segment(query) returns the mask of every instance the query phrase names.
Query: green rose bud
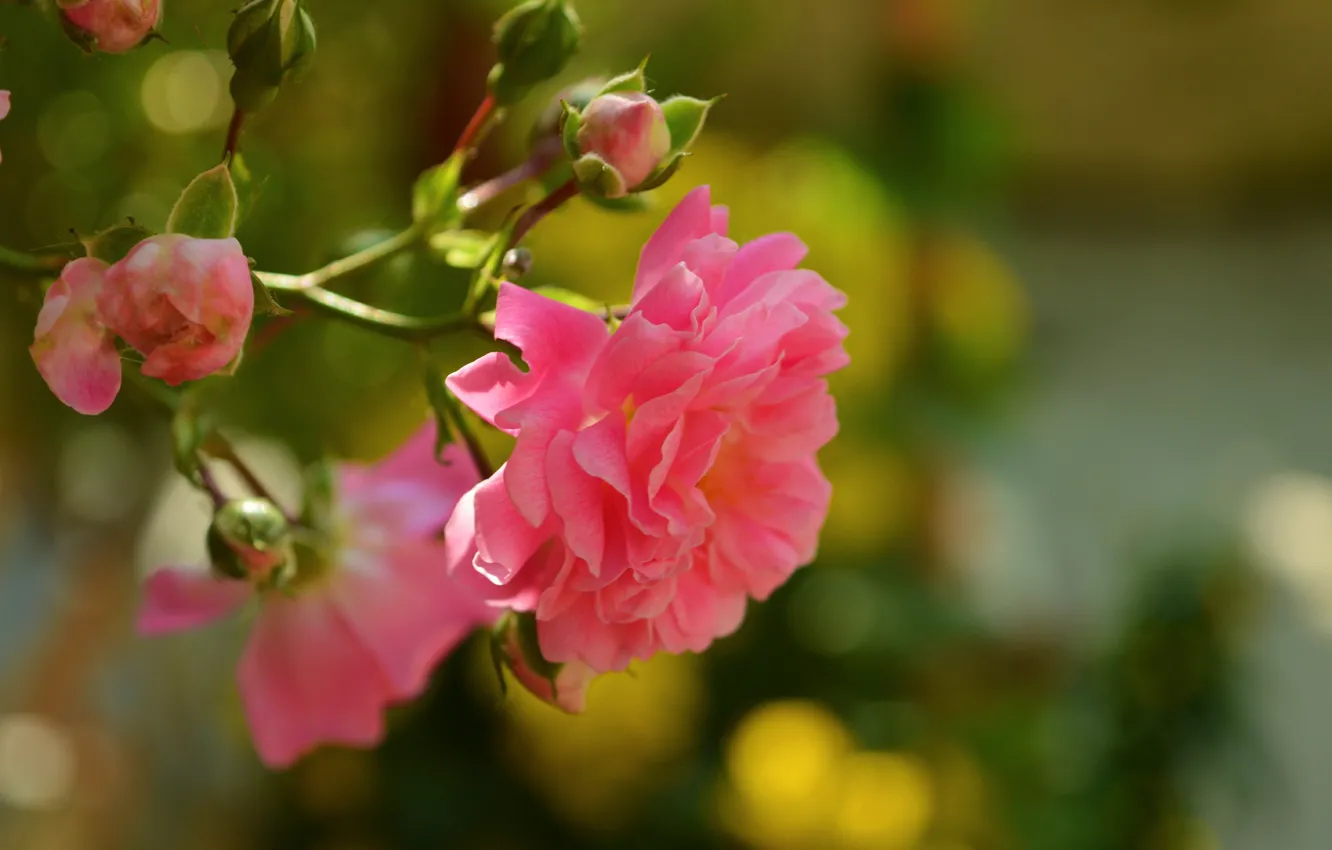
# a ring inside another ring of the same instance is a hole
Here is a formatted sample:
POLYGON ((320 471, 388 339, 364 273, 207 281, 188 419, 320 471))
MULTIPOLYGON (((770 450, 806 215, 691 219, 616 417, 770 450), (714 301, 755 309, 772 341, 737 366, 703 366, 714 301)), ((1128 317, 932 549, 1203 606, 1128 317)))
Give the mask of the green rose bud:
POLYGON ((236 70, 231 83, 231 94, 238 108, 249 113, 262 108, 275 98, 282 83, 300 77, 313 61, 316 44, 315 26, 301 0, 252 0, 237 12, 227 35, 228 51, 236 70))
POLYGON ((278 507, 266 499, 251 498, 227 502, 217 510, 207 536, 207 544, 214 571, 221 577, 258 581, 280 580, 293 562, 290 528, 285 516, 278 507))
POLYGON ((496 23, 494 34, 498 60, 487 81, 490 91, 498 106, 508 106, 522 99, 532 87, 548 80, 560 73, 580 47, 582 31, 581 23, 567 0, 528 0, 513 9, 496 23))

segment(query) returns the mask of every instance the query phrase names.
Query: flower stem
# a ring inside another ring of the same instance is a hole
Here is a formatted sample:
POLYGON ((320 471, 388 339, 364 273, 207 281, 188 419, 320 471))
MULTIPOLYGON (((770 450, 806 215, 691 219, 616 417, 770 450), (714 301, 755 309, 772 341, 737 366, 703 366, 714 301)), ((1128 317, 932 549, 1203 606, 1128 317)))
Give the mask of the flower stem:
POLYGON ((548 139, 539 143, 535 146, 529 159, 513 169, 475 186, 464 193, 458 201, 458 207, 465 215, 486 204, 518 185, 542 175, 558 161, 563 150, 559 139, 548 139))
POLYGON ((201 453, 198 460, 198 466, 199 478, 210 497, 215 507, 219 509, 225 505, 228 500, 207 464, 207 458, 201 453))
POLYGON ((300 275, 293 275, 265 272, 257 272, 258 277, 270 289, 287 292, 299 292, 324 286, 337 279, 351 274, 410 247, 424 236, 425 228, 420 225, 414 225, 397 234, 356 253, 335 261, 319 269, 300 275))
POLYGON ((472 151, 479 146, 493 124, 496 117, 496 103, 492 95, 488 94, 480 104, 463 131, 454 147, 453 154, 457 154, 472 151))
POLYGON ((234 157, 238 150, 240 137, 245 119, 245 114, 238 106, 234 111, 229 124, 222 157, 222 162, 227 162, 234 157))
POLYGON ((570 178, 544 198, 524 211, 517 221, 515 225, 509 241, 509 248, 517 245, 526 234, 540 221, 564 203, 576 196, 580 192, 574 179, 570 178))
POLYGON ((0 246, 0 269, 29 274, 41 275, 58 273, 63 266, 69 262, 69 257, 57 254, 32 254, 0 246))
MULTIPOLYGON (((288 290, 294 295, 301 297, 312 307, 328 315, 388 336, 413 341, 424 341, 445 333, 461 330, 482 330, 474 317, 462 311, 433 316, 417 317, 376 308, 339 294, 318 287, 288 290)), ((261 282, 269 285, 269 274, 257 273, 261 282)))

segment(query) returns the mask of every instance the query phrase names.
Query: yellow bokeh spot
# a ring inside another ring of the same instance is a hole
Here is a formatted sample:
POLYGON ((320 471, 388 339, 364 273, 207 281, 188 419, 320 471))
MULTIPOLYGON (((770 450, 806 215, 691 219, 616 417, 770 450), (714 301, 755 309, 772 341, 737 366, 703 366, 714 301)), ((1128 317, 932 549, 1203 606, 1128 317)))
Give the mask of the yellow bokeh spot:
POLYGON ((729 827, 756 845, 768 847, 801 847, 818 836, 835 812, 838 804, 838 772, 854 746, 849 734, 835 714, 814 702, 791 701, 766 704, 742 719, 726 748, 726 765, 731 792, 723 799, 723 817, 729 827))
POLYGON ((848 759, 842 769, 840 798, 834 820, 839 846, 880 850, 906 850, 915 846, 929 826, 933 812, 933 793, 929 774, 924 764, 912 757, 882 752, 861 752, 848 759))
POLYGON ((823 547, 826 552, 851 552, 870 553, 882 551, 898 540, 910 522, 915 496, 910 468, 901 454, 882 444, 861 442, 848 436, 834 442, 820 455, 823 468, 833 486, 833 502, 824 532, 823 547))
POLYGON ((474 659, 476 680, 500 699, 514 729, 509 757, 565 817, 589 830, 608 832, 632 821, 653 790, 672 776, 672 769, 683 766, 696 742, 704 695, 695 656, 660 655, 632 666, 628 672, 602 675, 590 686, 585 713, 570 716, 530 695, 516 680, 506 674, 507 695, 500 697, 488 647, 474 659))
POLYGON ((226 123, 229 116, 229 100, 222 95, 229 70, 229 60, 225 51, 176 51, 165 54, 150 66, 143 79, 141 90, 141 101, 147 119, 158 129, 166 133, 182 134, 214 129, 226 123))
POLYGON ((971 377, 986 378, 1011 366, 1021 354, 1027 335, 1028 311, 1023 292, 1012 272, 992 250, 982 243, 969 237, 953 236, 942 255, 942 267, 931 304, 932 319, 954 363, 971 377))

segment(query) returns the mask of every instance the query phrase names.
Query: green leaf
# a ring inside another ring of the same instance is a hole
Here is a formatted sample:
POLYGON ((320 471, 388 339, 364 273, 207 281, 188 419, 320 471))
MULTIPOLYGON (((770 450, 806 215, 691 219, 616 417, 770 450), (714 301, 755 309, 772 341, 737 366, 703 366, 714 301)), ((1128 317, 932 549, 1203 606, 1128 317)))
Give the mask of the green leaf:
POLYGON ((255 313, 272 316, 285 316, 292 315, 293 311, 283 307, 276 301, 268 288, 252 272, 251 277, 254 294, 255 313))
POLYGON ((695 142, 703 127, 707 116, 711 108, 720 98, 705 101, 682 95, 676 95, 662 102, 661 107, 671 134, 671 153, 685 152, 695 142))
POLYGON ((449 266, 462 269, 475 269, 483 264, 493 249, 495 239, 494 235, 488 232, 471 230, 446 230, 433 235, 429 241, 432 252, 443 259, 449 266))
POLYGON ((617 213, 640 213, 652 208, 654 204, 651 195, 637 189, 635 193, 619 198, 608 198, 599 196, 595 194, 587 194, 583 196, 586 200, 603 209, 617 213))
POLYGON ((629 188, 620 172, 596 154, 586 154, 573 163, 573 170, 580 189, 585 195, 597 195, 608 198, 622 198, 628 193, 629 188))
POLYGON ((603 85, 597 95, 601 95, 618 92, 637 92, 642 93, 647 91, 645 71, 648 60, 646 56, 634 71, 616 76, 603 85))
POLYGON ((425 171, 417 180, 413 189, 413 219, 431 232, 447 229, 455 225, 460 219, 457 203, 459 192, 459 182, 463 160, 462 156, 454 155, 443 163, 425 171))
POLYGON ((532 289, 532 291, 571 307, 587 312, 597 314, 605 314, 606 304, 581 294, 558 287, 550 286, 540 286, 532 289))
POLYGON ((137 225, 130 224, 115 226, 87 238, 81 240, 88 257, 98 259, 109 264, 113 264, 124 258, 139 243, 155 235, 152 231, 137 225))
POLYGON ((560 101, 563 111, 560 124, 561 139, 566 153, 572 161, 582 156, 578 142, 577 136, 582 124, 580 112, 566 101, 560 101))
POLYGON ((229 165, 232 178, 238 196, 237 227, 246 219, 252 210, 257 200, 260 186, 241 154, 237 152, 232 155, 229 165))
POLYGON ((229 169, 225 163, 219 165, 197 176, 184 190, 171 211, 167 223, 167 232, 199 238, 227 238, 234 235, 239 209, 239 197, 229 169))

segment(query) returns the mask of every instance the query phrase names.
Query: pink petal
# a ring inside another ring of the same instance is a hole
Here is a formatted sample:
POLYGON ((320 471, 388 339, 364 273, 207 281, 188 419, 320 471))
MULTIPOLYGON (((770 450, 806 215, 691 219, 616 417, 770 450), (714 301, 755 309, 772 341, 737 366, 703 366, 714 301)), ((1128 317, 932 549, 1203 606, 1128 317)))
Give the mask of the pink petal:
POLYGON ((0 90, 0 119, 6 118, 10 111, 11 105, 11 93, 6 90, 0 90))
POLYGON ((92 415, 105 411, 115 399, 121 384, 121 361, 112 336, 103 324, 97 310, 96 299, 102 287, 106 264, 94 259, 82 258, 68 263, 57 280, 47 291, 29 351, 39 371, 55 395, 63 402, 80 413, 92 415))
POLYGON ((712 211, 710 205, 710 190, 708 186, 700 186, 690 192, 667 217, 645 245, 641 252, 633 289, 633 299, 635 303, 649 291, 669 268, 679 263, 689 242, 702 237, 713 231, 712 211))
MULTIPOLYGON (((463 403, 489 424, 496 425, 495 418, 498 414, 516 405, 527 398, 539 383, 536 377, 518 368, 508 356, 498 351, 484 356, 453 373, 446 378, 446 386, 463 403)), ((517 427, 502 428, 511 434, 516 433, 517 427)))
POLYGON ((203 570, 183 567, 167 567, 155 571, 145 580, 143 602, 137 617, 137 630, 143 635, 161 635, 194 628, 208 624, 232 612, 254 596, 252 587, 248 582, 217 579, 203 570))
POLYGON ((309 592, 293 600, 274 593, 266 598, 239 666, 240 691, 257 749, 263 762, 273 768, 287 767, 308 751, 325 742, 367 747, 378 742, 384 731, 382 712, 396 691, 375 658, 352 629, 331 596, 309 592))
POLYGON ((519 513, 508 493, 505 481, 507 470, 506 465, 474 490, 474 504, 477 548, 476 567, 495 584, 506 584, 512 579, 537 550, 551 536, 548 527, 532 527, 519 513))
POLYGON ((670 327, 674 330, 695 333, 699 327, 697 311, 706 294, 702 280, 683 264, 678 264, 666 270, 658 283, 636 300, 631 315, 641 315, 651 323, 670 327))
POLYGON ((500 287, 496 310, 495 337, 519 346, 525 360, 535 373, 555 369, 567 376, 585 371, 606 343, 608 332, 604 321, 593 314, 562 303, 505 281, 500 287))
POLYGON ((406 541, 386 551, 350 555, 329 589, 358 640, 372 652, 391 686, 394 699, 408 699, 423 691, 432 670, 475 626, 494 621, 499 613, 450 579, 442 556, 443 544, 433 540, 406 541))
POLYGON ((604 502, 605 484, 591 477, 578 465, 573 448, 575 437, 573 433, 566 431, 560 433, 550 444, 546 460, 546 470, 555 509, 563 522, 563 538, 573 553, 586 562, 587 569, 595 575, 599 573, 605 547, 604 502))
POLYGON ((719 304, 724 304, 763 275, 773 272, 795 269, 807 254, 807 246, 791 233, 774 233, 759 238, 740 247, 727 271, 720 289, 714 296, 719 304))
POLYGON ((433 421, 425 424, 402 446, 389 456, 375 464, 342 464, 338 470, 338 494, 347 513, 361 526, 373 527, 393 537, 407 539, 433 536, 443 527, 459 500, 479 479, 473 460, 465 448, 457 444, 446 446, 439 462, 435 456, 436 425, 433 421))
POLYGON ((618 411, 633 392, 638 377, 649 365, 680 348, 681 342, 679 335, 668 326, 652 323, 640 313, 634 312, 627 317, 614 334, 588 374, 586 385, 586 397, 602 411, 618 411))

